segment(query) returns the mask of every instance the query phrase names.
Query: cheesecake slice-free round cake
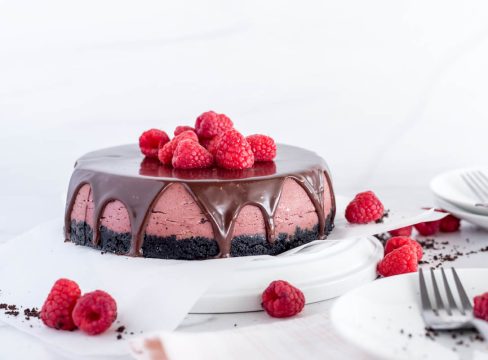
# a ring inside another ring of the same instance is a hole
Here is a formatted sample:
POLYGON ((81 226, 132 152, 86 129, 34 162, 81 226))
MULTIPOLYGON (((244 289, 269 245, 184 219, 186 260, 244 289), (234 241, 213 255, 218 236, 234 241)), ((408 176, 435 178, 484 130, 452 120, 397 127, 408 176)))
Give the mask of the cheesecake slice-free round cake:
POLYGON ((204 259, 220 257, 269 254, 274 255, 316 239, 324 239, 332 229, 335 212, 335 202, 329 170, 324 160, 313 152, 293 146, 278 145, 275 161, 257 162, 249 169, 233 170, 217 168, 181 170, 161 164, 157 159, 144 157, 136 144, 109 148, 86 154, 77 161, 70 182, 66 206, 65 229, 66 240, 107 252, 131 256, 168 259, 204 259))

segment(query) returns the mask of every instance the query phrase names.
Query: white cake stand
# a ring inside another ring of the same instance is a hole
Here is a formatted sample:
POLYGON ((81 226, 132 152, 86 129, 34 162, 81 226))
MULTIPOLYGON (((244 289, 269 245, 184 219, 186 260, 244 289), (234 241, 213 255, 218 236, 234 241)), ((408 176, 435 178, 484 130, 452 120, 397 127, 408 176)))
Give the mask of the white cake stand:
POLYGON ((209 289, 203 297, 192 308, 191 313, 227 313, 257 311, 261 310, 261 294, 271 281, 279 279, 285 279, 303 291, 306 299, 307 304, 321 301, 337 297, 354 288, 365 283, 372 281, 376 278, 376 266, 383 256, 383 245, 374 237, 363 237, 351 239, 334 241, 324 241, 304 249, 294 254, 287 254, 274 257, 264 257, 248 263, 238 270, 227 276, 223 276, 221 281, 209 289))

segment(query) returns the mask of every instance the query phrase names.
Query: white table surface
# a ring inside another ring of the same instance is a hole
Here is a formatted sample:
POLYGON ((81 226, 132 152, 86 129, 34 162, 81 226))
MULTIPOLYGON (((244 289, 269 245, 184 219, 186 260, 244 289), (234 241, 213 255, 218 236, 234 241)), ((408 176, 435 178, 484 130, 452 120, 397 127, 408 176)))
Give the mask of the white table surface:
MULTIPOLYGON (((54 349, 46 347, 38 340, 7 326, 2 326, 0 320, 0 359, 6 358, 27 359, 34 353, 39 360, 50 359, 62 360, 69 359, 85 359, 77 357, 67 357, 58 353, 54 349)), ((251 313, 208 315, 189 315, 176 331, 191 332, 221 330, 267 323, 276 321, 262 312, 251 313)), ((450 234, 444 234, 436 236, 436 242, 450 242, 439 252, 452 253, 457 249, 466 252, 470 250, 477 250, 488 245, 488 231, 479 229, 467 223, 463 223, 461 232, 450 234)), ((379 193, 386 205, 394 209, 398 206, 417 207, 431 203, 429 195, 412 198, 409 194, 417 191, 400 191, 393 189, 380 189, 379 193)), ((353 359, 371 359, 374 358, 343 340, 333 329, 331 324, 327 324, 331 327, 331 339, 327 339, 334 345, 330 347, 330 354, 317 354, 318 359, 327 355, 332 358, 353 359)), ((488 252, 482 252, 472 255, 459 257, 456 261, 445 263, 446 266, 467 267, 486 267, 488 263, 488 252)), ((329 313, 334 300, 307 305, 302 316, 309 316, 319 313, 329 313)), ((430 260, 430 266, 438 263, 432 260, 432 256, 440 251, 426 250, 424 259, 430 260)), ((130 359, 130 356, 119 358, 122 359, 130 359)), ((18 227, 22 226, 21 221, 18 221, 18 227)), ((418 190, 419 195, 424 191, 418 190)))
MULTIPOLYGON (((143 129, 160 126, 170 132, 177 124, 191 124, 199 113, 211 109, 227 113, 245 134, 259 132, 273 135, 278 141, 311 148, 326 158, 332 168, 337 192, 345 195, 368 189, 376 190, 390 206, 407 207, 432 204, 427 184, 433 176, 445 170, 473 165, 487 165, 488 93, 488 2, 480 0, 458 2, 430 1, 347 0, 343 1, 247 1, 243 2, 182 0, 177 2, 110 0, 75 2, 56 0, 0 0, 0 215, 0 242, 19 234, 41 222, 61 216, 63 207, 59 197, 65 191, 74 160, 85 152, 102 147, 135 141, 143 129)), ((55 353, 30 337, 0 326, 0 358, 58 359, 55 353)), ((267 321, 262 313, 230 316, 190 317, 181 329, 187 332, 267 321)), ((452 263, 458 266, 487 266, 486 253, 452 263)), ((483 241, 487 233, 470 230, 460 235, 483 241)), ((307 307, 307 313, 329 310, 330 302, 307 307)))

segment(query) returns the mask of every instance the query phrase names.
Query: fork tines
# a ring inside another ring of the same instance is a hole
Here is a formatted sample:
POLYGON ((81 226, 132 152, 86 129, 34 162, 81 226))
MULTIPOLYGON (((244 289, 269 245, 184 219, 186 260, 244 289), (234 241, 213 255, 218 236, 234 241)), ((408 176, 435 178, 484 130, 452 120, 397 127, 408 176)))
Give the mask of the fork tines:
POLYGON ((429 293, 423 270, 419 268, 419 280, 422 308, 423 312, 432 312, 436 315, 439 315, 440 311, 444 309, 448 316, 452 316, 456 311, 462 315, 470 315, 472 309, 472 305, 466 292, 455 269, 451 268, 453 278, 454 278, 455 287, 454 291, 450 287, 444 268, 441 268, 442 282, 447 301, 445 302, 442 297, 439 289, 439 285, 433 269, 430 269, 430 273, 435 303, 435 307, 433 304, 429 295, 429 293), (456 303, 455 295, 460 300, 456 303))
MULTIPOLYGON (((461 174, 461 178, 480 202, 486 204, 488 201, 488 178, 482 171, 478 170, 469 171, 461 174)), ((476 205, 481 205, 480 203, 476 205)))

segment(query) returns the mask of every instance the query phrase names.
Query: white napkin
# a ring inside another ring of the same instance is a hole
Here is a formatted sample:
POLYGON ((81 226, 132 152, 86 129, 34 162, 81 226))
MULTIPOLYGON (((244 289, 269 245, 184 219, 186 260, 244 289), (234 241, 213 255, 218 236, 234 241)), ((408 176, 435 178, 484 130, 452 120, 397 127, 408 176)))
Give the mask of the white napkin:
POLYGON ((186 360, 218 360, 279 359, 283 360, 310 359, 316 359, 318 354, 326 354, 330 358, 341 358, 347 354, 349 358, 358 358, 362 355, 346 344, 334 333, 328 325, 330 321, 327 314, 320 314, 307 317, 298 317, 286 320, 282 319, 271 324, 252 326, 229 330, 213 332, 185 333, 176 332, 156 334, 145 339, 138 339, 131 342, 131 353, 137 360, 167 360, 171 359, 186 360))
POLYGON ((41 306, 53 283, 59 278, 63 277, 76 280, 84 292, 102 289, 108 292, 116 299, 118 306, 118 322, 112 326, 112 330, 100 336, 90 337, 80 332, 66 332, 53 330, 45 327, 37 320, 24 321, 22 314, 17 317, 5 316, 0 312, 1 320, 21 330, 25 331, 62 350, 85 356, 99 354, 114 355, 127 353, 126 342, 116 340, 117 333, 113 330, 119 326, 124 325, 129 333, 139 334, 143 332, 165 329, 170 331, 176 328, 201 295, 213 284, 216 278, 234 270, 240 264, 250 261, 254 258, 233 258, 214 261, 182 261, 124 257, 101 253, 97 251, 62 241, 62 221, 56 220, 39 226, 25 234, 0 245, 0 302, 26 307, 37 307, 41 306))

